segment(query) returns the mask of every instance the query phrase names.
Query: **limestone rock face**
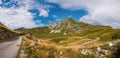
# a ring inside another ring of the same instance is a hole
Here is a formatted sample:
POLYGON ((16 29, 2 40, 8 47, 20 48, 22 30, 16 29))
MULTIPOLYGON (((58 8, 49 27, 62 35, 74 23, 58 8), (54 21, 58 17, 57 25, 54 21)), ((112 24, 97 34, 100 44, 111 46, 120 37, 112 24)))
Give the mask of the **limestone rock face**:
POLYGON ((94 26, 86 23, 81 22, 77 22, 71 18, 66 18, 66 19, 57 24, 58 23, 50 23, 48 26, 49 29, 51 30, 50 33, 63 33, 64 35, 64 33, 68 34, 73 33, 78 33, 82 31, 86 30, 93 27, 94 26))
POLYGON ((50 23, 48 26, 49 29, 52 29, 56 27, 57 25, 57 23, 50 23))

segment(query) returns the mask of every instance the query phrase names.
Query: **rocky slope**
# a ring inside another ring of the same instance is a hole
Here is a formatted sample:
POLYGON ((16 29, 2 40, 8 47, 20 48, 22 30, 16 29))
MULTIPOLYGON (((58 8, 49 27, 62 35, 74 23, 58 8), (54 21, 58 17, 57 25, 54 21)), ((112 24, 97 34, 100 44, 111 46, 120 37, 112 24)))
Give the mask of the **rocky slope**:
POLYGON ((8 28, 4 25, 0 23, 0 41, 2 41, 9 40, 9 39, 14 37, 20 35, 20 32, 14 31, 8 28))
POLYGON ((48 25, 49 29, 51 29, 51 32, 49 33, 62 33, 67 34, 74 33, 78 33, 84 30, 87 30, 94 27, 94 25, 92 25, 85 23, 81 22, 77 22, 70 18, 66 18, 66 19, 62 21, 62 22, 58 24, 56 23, 52 23, 48 25))
POLYGON ((120 38, 120 29, 113 29, 112 27, 108 26, 94 25, 89 24, 87 23, 81 22, 77 22, 70 18, 68 18, 62 21, 62 22, 58 24, 56 23, 49 24, 48 26, 50 30, 50 33, 61 33, 65 35, 72 34, 77 34, 77 36, 83 36, 91 38, 98 37, 100 37, 104 39, 115 39, 120 38))
POLYGON ((74 33, 80 33, 80 32, 92 29, 101 28, 106 28, 113 29, 109 26, 105 26, 97 25, 92 25, 87 23, 81 22, 76 22, 74 19, 70 18, 66 18, 66 19, 59 23, 60 24, 55 23, 51 23, 47 25, 48 27, 51 31, 50 33, 69 33, 67 34, 74 33))

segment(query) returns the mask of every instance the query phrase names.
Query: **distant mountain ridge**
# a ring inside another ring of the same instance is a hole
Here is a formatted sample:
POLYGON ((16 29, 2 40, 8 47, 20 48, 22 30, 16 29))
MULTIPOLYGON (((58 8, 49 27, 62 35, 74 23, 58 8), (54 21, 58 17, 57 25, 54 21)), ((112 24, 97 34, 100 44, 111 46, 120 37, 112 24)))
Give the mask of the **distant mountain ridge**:
POLYGON ((46 38, 52 37, 50 38, 54 37, 58 37, 67 35, 67 36, 71 35, 74 36, 72 35, 77 36, 91 38, 99 37, 103 39, 104 40, 109 40, 107 39, 113 40, 111 39, 116 39, 120 38, 120 29, 113 29, 112 27, 108 26, 94 25, 82 22, 77 22, 74 20, 70 18, 66 18, 66 19, 59 23, 54 23, 54 22, 49 24, 45 27, 40 27, 29 29, 25 29, 20 31, 27 33, 30 33, 39 38, 44 38, 48 37, 46 38))

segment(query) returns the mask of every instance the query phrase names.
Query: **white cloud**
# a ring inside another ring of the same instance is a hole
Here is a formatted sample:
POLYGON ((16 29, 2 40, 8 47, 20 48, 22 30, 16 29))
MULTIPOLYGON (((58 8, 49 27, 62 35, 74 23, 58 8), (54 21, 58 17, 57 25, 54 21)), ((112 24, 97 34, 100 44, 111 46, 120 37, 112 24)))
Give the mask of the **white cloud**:
POLYGON ((59 4, 62 8, 67 9, 73 10, 86 9, 88 11, 88 15, 86 15, 79 19, 82 21, 94 24, 108 25, 113 27, 116 28, 120 28, 120 15, 119 17, 120 13, 120 0, 49 0, 49 2, 55 3, 59 4))
POLYGON ((32 14, 21 8, 19 9, 11 9, 13 8, 8 9, 4 8, 0 8, 0 11, 3 11, 1 12, 0 13, 0 22, 1 22, 7 26, 14 29, 16 28, 25 27, 27 28, 36 27, 36 25, 34 21, 32 20, 33 18, 32 14), (5 10, 5 11, 4 12, 4 10, 5 10))
MULTIPOLYGON (((42 5, 37 2, 35 1, 37 0, 11 0, 11 1, 7 3, 3 3, 6 5, 6 4, 18 1, 18 6, 20 7, 15 7, 15 5, 13 5, 13 6, 9 8, 5 7, 1 7, 0 5, 0 22, 13 29, 20 28, 21 27, 30 28, 40 26, 44 24, 40 24, 40 22, 38 26, 34 20, 33 22, 33 17, 34 19, 33 15, 35 15, 30 12, 27 10, 33 9, 34 9, 34 8, 39 10, 40 14, 40 16, 42 16, 47 17, 48 15, 48 10, 44 10, 47 8, 50 8, 45 6, 44 8, 44 5, 42 5)), ((0 0, 0 4, 2 4, 1 0, 0 0)))
POLYGON ((39 16, 49 17, 48 16, 48 11, 44 10, 45 9, 40 9, 40 13, 39 16))

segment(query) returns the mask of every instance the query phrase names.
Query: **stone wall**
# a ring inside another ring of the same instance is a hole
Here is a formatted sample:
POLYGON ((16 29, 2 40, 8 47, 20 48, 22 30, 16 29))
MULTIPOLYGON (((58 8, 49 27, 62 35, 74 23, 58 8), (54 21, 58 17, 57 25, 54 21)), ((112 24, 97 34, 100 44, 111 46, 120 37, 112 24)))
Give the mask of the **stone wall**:
POLYGON ((1 27, 0 30, 0 41, 10 40, 8 39, 13 38, 18 35, 19 34, 17 34, 6 29, 1 27))

